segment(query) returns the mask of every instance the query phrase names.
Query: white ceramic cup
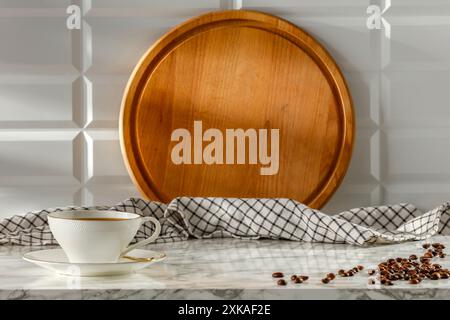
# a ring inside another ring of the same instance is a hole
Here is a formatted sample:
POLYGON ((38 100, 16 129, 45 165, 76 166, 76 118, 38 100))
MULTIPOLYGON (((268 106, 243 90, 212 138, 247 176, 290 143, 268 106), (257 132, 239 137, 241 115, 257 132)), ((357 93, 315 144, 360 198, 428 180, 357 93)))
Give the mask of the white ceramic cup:
POLYGON ((56 212, 48 214, 48 221, 50 229, 56 239, 66 254, 71 263, 112 263, 117 262, 119 258, 134 249, 148 244, 155 240, 159 236, 161 229, 160 223, 154 217, 145 217, 132 213, 109 211, 79 210, 81 211, 66 211, 56 212), (136 234, 141 225, 150 220, 156 227, 154 233, 147 239, 141 241, 133 245, 128 246, 136 234))

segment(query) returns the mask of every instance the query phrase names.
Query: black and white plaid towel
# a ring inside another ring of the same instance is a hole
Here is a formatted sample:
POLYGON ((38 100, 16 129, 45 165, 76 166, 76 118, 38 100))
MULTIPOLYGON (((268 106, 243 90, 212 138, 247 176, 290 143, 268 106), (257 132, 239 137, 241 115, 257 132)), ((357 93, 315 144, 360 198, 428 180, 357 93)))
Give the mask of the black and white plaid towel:
MULTIPOLYGON (((158 218, 162 226, 161 236, 156 242, 166 242, 186 240, 190 237, 198 238, 229 237, 245 239, 281 239, 310 242, 345 243, 360 245, 375 242, 392 242, 427 239, 437 233, 450 234, 450 203, 446 203, 424 214, 410 204, 360 208, 354 209, 330 216, 289 199, 250 199, 228 198, 198 198, 182 197, 175 199, 167 205, 161 203, 132 198, 112 207, 72 207, 49 209, 11 217, 0 221, 0 244, 35 245, 44 245, 57 244, 47 226, 47 213, 54 211, 89 209, 125 211, 158 218)), ((143 240, 153 232, 153 225, 149 223, 142 226, 133 241, 143 240)))

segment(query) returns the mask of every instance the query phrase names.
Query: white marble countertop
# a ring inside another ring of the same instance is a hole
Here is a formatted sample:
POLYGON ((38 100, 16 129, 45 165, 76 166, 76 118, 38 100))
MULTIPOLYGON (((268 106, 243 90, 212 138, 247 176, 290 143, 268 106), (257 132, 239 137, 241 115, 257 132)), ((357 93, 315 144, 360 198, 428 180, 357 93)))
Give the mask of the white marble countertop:
MULTIPOLYGON (((406 257, 413 253, 418 254, 423 252, 420 242, 411 242, 399 244, 362 247, 346 245, 316 244, 266 240, 254 241, 228 239, 192 240, 184 242, 150 245, 149 249, 166 252, 167 260, 152 265, 136 273, 125 276, 88 278, 79 278, 60 276, 21 259, 25 252, 42 249, 37 247, 0 246, 0 299, 203 299, 313 299, 317 298, 360 299, 390 299, 431 298, 450 299, 450 280, 431 281, 427 279, 418 285, 397 282, 391 287, 368 285, 367 268, 375 268, 378 263, 390 257, 406 257), (351 278, 339 278, 325 286, 319 281, 326 273, 353 267, 359 263, 367 269, 351 278), (276 271, 283 272, 289 285, 282 287, 276 285, 276 279, 271 279, 271 274, 276 271), (301 284, 292 284, 289 279, 292 273, 308 275, 309 280, 301 284)), ((450 237, 436 236, 429 240, 433 242, 443 242, 450 250, 450 237)), ((438 261, 445 268, 450 268, 450 255, 438 261)))

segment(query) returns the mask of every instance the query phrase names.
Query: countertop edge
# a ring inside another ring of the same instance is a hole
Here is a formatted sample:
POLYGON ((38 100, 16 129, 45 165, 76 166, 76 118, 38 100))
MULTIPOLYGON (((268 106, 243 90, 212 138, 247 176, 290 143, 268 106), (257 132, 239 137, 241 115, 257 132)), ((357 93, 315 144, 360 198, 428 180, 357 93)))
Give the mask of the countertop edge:
POLYGON ((385 289, 379 289, 140 289, 136 290, 130 289, 32 289, 0 290, 0 300, 7 300, 312 300, 316 299, 321 300, 402 300, 429 299, 450 300, 450 288, 413 288, 409 289, 401 288, 397 289, 393 288, 385 289))

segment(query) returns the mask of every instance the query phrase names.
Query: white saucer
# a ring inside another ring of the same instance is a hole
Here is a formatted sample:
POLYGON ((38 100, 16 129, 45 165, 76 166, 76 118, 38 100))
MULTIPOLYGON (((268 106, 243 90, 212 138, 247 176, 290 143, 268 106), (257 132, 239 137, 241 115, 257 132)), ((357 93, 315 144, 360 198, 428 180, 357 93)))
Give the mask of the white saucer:
POLYGON ((50 249, 46 250, 34 251, 26 253, 23 257, 24 260, 31 262, 37 265, 63 275, 74 276, 106 276, 126 274, 146 267, 154 263, 165 259, 165 254, 148 250, 136 249, 131 251, 126 255, 141 259, 138 261, 122 258, 116 263, 70 263, 62 249, 50 249))

